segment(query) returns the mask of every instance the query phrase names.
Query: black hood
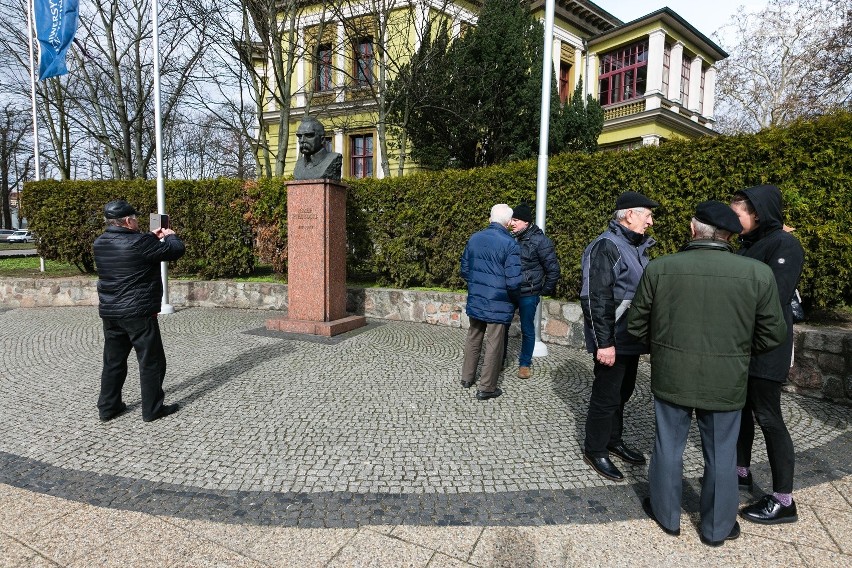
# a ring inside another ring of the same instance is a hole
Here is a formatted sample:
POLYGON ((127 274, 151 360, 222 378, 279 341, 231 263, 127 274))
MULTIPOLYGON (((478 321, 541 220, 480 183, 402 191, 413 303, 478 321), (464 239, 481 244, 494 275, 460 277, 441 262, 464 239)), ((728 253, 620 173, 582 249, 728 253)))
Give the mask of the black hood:
POLYGON ((756 240, 769 233, 783 228, 784 222, 782 207, 782 197, 780 189, 774 185, 761 185, 748 188, 742 191, 750 201, 756 212, 759 221, 759 226, 755 235, 743 235, 743 240, 756 240))

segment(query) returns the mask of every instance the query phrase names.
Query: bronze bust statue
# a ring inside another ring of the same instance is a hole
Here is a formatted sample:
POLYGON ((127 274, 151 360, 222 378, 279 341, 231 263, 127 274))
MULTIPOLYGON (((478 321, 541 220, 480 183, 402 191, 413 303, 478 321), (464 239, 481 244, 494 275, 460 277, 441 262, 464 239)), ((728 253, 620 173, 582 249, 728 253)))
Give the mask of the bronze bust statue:
POLYGON ((325 130, 324 126, 314 116, 306 116, 302 121, 296 132, 300 153, 295 166, 293 175, 295 180, 326 179, 341 180, 342 155, 335 152, 329 152, 323 145, 325 130))

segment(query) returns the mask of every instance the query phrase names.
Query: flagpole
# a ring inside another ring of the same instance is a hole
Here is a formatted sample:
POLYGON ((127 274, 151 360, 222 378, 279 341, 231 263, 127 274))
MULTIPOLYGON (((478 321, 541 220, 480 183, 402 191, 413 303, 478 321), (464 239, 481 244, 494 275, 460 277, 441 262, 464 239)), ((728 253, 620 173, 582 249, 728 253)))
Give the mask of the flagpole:
MULTIPOLYGON (((555 0, 546 0, 545 7, 544 46, 543 52, 540 133, 540 142, 537 172, 536 209, 536 223, 543 232, 545 229, 547 187, 548 173, 548 150, 551 90, 551 77, 553 73, 553 64, 552 60, 555 5, 555 0)), ((541 316, 542 302, 538 303, 535 316, 535 343, 533 355, 537 357, 544 357, 548 355, 548 349, 546 345, 541 339, 541 316)))
MULTIPOLYGON (((153 46, 153 63, 154 83, 153 87, 154 107, 156 166, 157 190, 157 202, 158 214, 166 214, 165 203, 165 185, 163 175, 162 152, 162 141, 160 83, 160 60, 158 22, 158 0, 152 0, 153 46)), ((169 302, 168 279, 168 263, 164 260, 161 264, 161 275, 163 287, 163 293, 160 314, 174 314, 174 308, 169 302)))
MULTIPOLYGON (((29 52, 31 95, 31 100, 33 127, 33 145, 35 168, 35 181, 40 181, 40 152, 37 121, 36 96, 35 81, 33 36, 36 34, 33 23, 34 3, 35 0, 28 0, 28 36, 29 52)), ((19 192, 17 215, 19 227, 21 222, 20 209, 21 196, 19 192)), ((45 268, 44 257, 40 255, 40 272, 44 272, 45 268)))
POLYGON ((33 144, 35 160, 35 175, 36 181, 40 181, 40 154, 37 121, 35 78, 33 36, 35 32, 33 24, 34 0, 28 0, 28 29, 29 51, 31 94, 32 113, 33 123, 33 144))

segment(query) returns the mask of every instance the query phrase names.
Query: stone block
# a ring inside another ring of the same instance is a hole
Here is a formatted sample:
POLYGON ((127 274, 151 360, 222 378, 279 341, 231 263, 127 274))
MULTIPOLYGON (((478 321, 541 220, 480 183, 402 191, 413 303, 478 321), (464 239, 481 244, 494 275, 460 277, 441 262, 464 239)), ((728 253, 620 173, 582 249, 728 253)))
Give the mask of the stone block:
POLYGON ((845 370, 845 360, 843 356, 830 353, 820 353, 817 357, 818 366, 820 370, 828 374, 842 375, 845 370))
POLYGON ((823 385, 823 379, 822 374, 819 369, 817 361, 809 357, 801 356, 797 354, 794 364, 790 371, 788 378, 790 382, 799 387, 807 389, 821 389, 823 385))
POLYGON ((818 329, 813 330, 808 330, 804 338, 803 347, 806 349, 838 354, 843 353, 844 332, 833 331, 818 329))

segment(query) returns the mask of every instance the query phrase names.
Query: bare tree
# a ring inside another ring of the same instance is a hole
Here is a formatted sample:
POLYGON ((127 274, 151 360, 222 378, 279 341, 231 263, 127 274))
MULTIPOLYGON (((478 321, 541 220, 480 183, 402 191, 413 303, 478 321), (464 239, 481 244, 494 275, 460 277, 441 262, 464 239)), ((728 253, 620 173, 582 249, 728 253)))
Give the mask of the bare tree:
MULTIPOLYGON (((439 6, 419 0, 342 0, 329 8, 330 17, 343 28, 344 43, 336 45, 336 61, 343 63, 334 66, 335 74, 343 77, 344 84, 336 87, 343 90, 349 113, 331 116, 332 125, 345 130, 368 126, 376 128, 381 160, 380 166, 385 176, 391 176, 389 158, 392 145, 396 144, 398 162, 397 175, 403 174, 407 152, 405 131, 392 123, 391 116, 405 116, 404 108, 400 113, 396 106, 407 102, 406 97, 388 96, 391 82, 405 72, 423 42, 428 40, 423 36, 436 29, 429 25, 430 19, 435 17, 434 12, 449 12, 451 4, 446 0, 439 6), (366 122, 356 123, 354 118, 359 115, 371 117, 366 122)), ((311 49, 312 65, 318 65, 316 49, 311 49)), ((336 101, 327 101, 325 105, 332 107, 336 101)))
POLYGON ((33 153, 26 136, 32 126, 27 113, 11 103, 7 103, 0 111, 0 212, 2 216, 0 220, 0 228, 12 228, 12 223, 10 199, 11 192, 14 190, 19 192, 22 184, 32 173, 33 153))
POLYGON ((726 37, 736 37, 737 44, 729 48, 731 56, 720 63, 717 89, 719 101, 716 114, 720 130, 728 132, 753 132, 764 128, 787 124, 798 117, 818 115, 849 103, 852 92, 852 66, 850 62, 850 15, 852 0, 771 0, 762 11, 748 12, 742 8, 723 31, 726 37))

